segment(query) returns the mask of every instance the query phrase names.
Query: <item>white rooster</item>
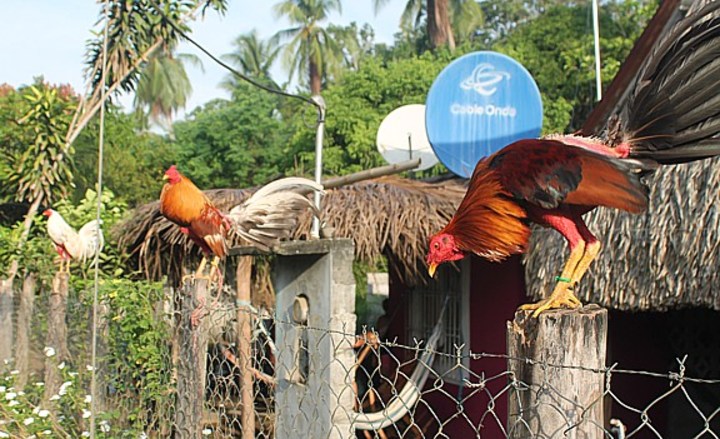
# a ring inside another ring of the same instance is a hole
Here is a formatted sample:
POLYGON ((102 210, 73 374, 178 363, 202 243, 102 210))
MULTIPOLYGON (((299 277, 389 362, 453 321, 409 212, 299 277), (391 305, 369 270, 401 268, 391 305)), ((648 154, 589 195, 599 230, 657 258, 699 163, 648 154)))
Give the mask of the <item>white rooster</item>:
POLYGON ((92 220, 81 227, 79 231, 75 231, 58 212, 52 209, 47 209, 42 214, 48 218, 47 223, 47 231, 60 257, 60 272, 64 272, 69 273, 70 267, 70 261, 73 259, 82 262, 94 257, 100 250, 104 244, 104 240, 101 228, 97 220, 92 220), (65 268, 62 266, 66 263, 65 268))
POLYGON ((322 185, 301 177, 287 177, 269 183, 257 190, 251 197, 241 204, 231 209, 228 215, 233 225, 233 230, 241 237, 257 248, 267 251, 273 248, 280 240, 288 238, 297 225, 299 217, 305 210, 310 209, 319 219, 320 215, 316 207, 307 195, 314 192, 324 193, 322 185))

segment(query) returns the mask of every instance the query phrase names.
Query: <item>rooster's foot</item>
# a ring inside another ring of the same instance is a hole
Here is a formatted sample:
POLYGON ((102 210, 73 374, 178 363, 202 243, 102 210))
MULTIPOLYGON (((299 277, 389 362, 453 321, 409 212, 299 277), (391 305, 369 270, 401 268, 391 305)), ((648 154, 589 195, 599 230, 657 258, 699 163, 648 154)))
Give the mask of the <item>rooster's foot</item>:
POLYGON ((532 317, 536 318, 541 313, 546 310, 562 308, 570 308, 572 309, 580 307, 582 304, 569 287, 565 286, 557 286, 549 298, 546 298, 535 303, 522 305, 519 309, 526 310, 534 310, 532 317))

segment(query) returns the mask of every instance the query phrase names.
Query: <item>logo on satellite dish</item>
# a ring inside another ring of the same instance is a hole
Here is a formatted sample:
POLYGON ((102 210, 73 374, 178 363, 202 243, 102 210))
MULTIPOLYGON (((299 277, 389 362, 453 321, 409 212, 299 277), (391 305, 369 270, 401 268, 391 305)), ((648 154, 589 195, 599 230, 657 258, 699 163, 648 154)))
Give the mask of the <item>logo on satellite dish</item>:
POLYGON ((492 96, 497 90, 496 84, 497 84, 504 79, 510 79, 510 73, 502 71, 495 71, 495 67, 488 63, 481 63, 475 67, 471 75, 460 84, 460 87, 466 90, 473 90, 483 96, 492 96))

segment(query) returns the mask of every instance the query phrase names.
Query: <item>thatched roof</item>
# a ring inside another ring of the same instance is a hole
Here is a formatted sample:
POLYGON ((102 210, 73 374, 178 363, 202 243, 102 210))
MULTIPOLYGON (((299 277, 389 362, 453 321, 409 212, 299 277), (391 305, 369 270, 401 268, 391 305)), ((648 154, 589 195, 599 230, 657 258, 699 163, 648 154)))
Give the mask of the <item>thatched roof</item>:
MULTIPOLYGON (((649 208, 646 213, 636 216, 611 209, 599 208, 585 217, 589 228, 602 241, 603 250, 579 287, 578 296, 581 300, 623 310, 666 310, 672 308, 699 306, 720 310, 720 213, 718 205, 720 198, 720 158, 689 164, 663 167, 646 180, 651 189, 649 208)), ((567 245, 557 232, 547 229, 536 229, 533 234, 531 248, 526 258, 526 275, 529 294, 539 298, 551 291, 555 276, 559 274, 568 255, 567 245)))
MULTIPOLYGON (((402 280, 411 285, 425 280, 424 260, 429 236, 444 226, 452 216, 466 189, 456 179, 437 183, 428 183, 396 177, 384 177, 379 179, 356 183, 327 191, 322 204, 323 220, 334 229, 334 236, 352 238, 355 244, 356 257, 361 261, 374 262, 382 255, 388 258, 390 267, 402 280)), ((176 227, 161 216, 156 201, 137 208, 129 219, 118 226, 114 231, 121 249, 131 255, 131 262, 150 279, 157 279, 166 274, 175 279, 185 257, 197 257, 198 251, 186 237, 176 227)), ((252 190, 231 189, 208 190, 206 193, 219 209, 227 211, 250 196, 252 190)), ((312 219, 308 213, 300 222, 292 239, 308 239, 312 219)), ((235 246, 240 244, 236 238, 229 245, 235 246)))

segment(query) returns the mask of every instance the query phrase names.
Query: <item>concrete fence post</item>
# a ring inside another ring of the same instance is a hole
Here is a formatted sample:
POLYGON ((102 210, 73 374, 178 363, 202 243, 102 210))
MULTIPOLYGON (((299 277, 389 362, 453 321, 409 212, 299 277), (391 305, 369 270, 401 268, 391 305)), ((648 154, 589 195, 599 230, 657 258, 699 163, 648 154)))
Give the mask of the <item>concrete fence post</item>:
POLYGON ((354 311, 355 299, 355 283, 352 270, 354 250, 352 241, 347 239, 286 242, 277 250, 278 256, 272 276, 276 293, 276 343, 278 351, 276 363, 276 414, 275 437, 279 439, 305 438, 330 439, 348 439, 356 437, 352 426, 354 398, 353 388, 355 355, 353 349, 356 320, 354 311))

